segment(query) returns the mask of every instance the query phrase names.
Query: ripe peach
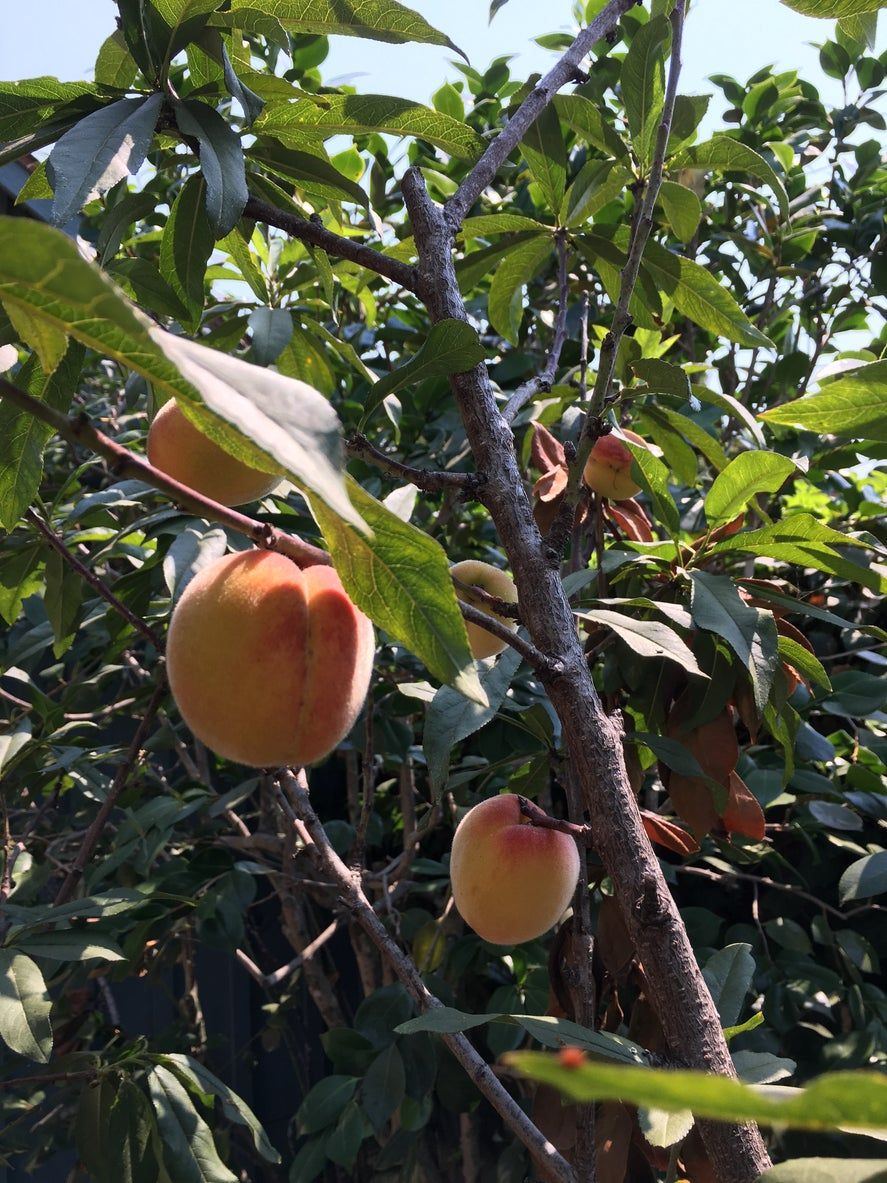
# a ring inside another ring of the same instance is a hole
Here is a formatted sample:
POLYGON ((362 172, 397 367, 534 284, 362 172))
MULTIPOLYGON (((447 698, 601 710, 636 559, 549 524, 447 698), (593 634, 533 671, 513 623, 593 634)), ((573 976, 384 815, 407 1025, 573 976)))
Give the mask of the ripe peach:
MULTIPOLYGON (((517 592, 513 580, 504 572, 490 564, 477 560, 465 560, 450 567, 451 575, 464 584, 477 587, 491 595, 509 602, 516 602, 517 592)), ((506 648, 506 643, 479 625, 465 621, 470 647, 475 660, 496 656, 506 648)), ((515 632, 518 626, 516 620, 495 613, 478 597, 473 597, 457 587, 456 596, 464 602, 483 611, 515 632)))
POLYGON ((486 800, 469 810, 456 829, 451 849, 450 872, 455 904, 464 921, 481 937, 492 944, 517 944, 537 938, 554 925, 569 904, 576 887, 580 863, 575 839, 561 832, 532 825, 521 815, 517 794, 504 794, 486 800))
POLYGON ((169 476, 208 498, 227 506, 234 506, 254 501, 270 492, 280 481, 281 477, 252 468, 224 450, 187 419, 174 400, 169 400, 158 412, 150 426, 147 443, 148 461, 169 476))
MULTIPOLYGON (((640 488, 631 477, 632 454, 619 436, 611 433, 598 438, 584 468, 583 478, 587 486, 600 496, 616 501, 626 500, 638 493, 640 488)), ((636 433, 628 429, 623 429, 623 436, 633 443, 646 446, 646 442, 636 433)))
POLYGON ((197 738, 224 758, 255 767, 310 764, 327 755, 351 729, 366 698, 374 655, 373 624, 349 600, 333 567, 313 566, 302 571, 284 555, 254 550, 225 556, 200 571, 187 586, 173 612, 167 641, 167 665, 170 687, 182 717, 197 738))

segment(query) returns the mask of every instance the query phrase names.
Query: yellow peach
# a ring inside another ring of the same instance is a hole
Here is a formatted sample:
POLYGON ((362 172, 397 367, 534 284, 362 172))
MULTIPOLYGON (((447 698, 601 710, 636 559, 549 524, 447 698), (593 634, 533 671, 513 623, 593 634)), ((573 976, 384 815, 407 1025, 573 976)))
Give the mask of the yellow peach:
POLYGON ((517 944, 537 938, 553 926, 569 905, 577 884, 580 864, 576 840, 562 832, 532 825, 521 813, 517 794, 504 794, 486 800, 469 810, 458 825, 451 848, 450 873, 455 904, 462 918, 481 937, 492 944, 517 944))
MULTIPOLYGON (((477 560, 465 560, 450 567, 450 574, 462 584, 475 587, 499 599, 513 603, 518 599, 514 581, 504 572, 488 563, 477 560)), ((506 648, 506 642, 479 625, 466 621, 469 644, 474 658, 478 660, 497 655, 506 648)), ((479 597, 474 597, 457 586, 456 593, 460 600, 488 614, 513 631, 517 630, 518 625, 514 619, 494 613, 479 597)))
MULTIPOLYGON (((626 500, 638 493, 640 488, 631 476, 632 454, 620 437, 611 433, 598 438, 584 468, 583 478, 587 486, 600 496, 616 501, 626 500)), ((646 441, 633 431, 624 428, 622 435, 633 443, 646 446, 646 441)))
POLYGON ((311 764, 328 754, 350 731, 364 703, 372 670, 375 640, 371 622, 350 601, 334 568, 316 565, 301 571, 290 559, 276 553, 254 550, 225 556, 196 573, 173 610, 167 645, 167 669, 171 691, 184 721, 197 738, 222 757, 254 767, 311 764))
POLYGON ((280 481, 281 477, 254 469, 224 450, 195 426, 182 412, 175 400, 169 400, 158 412, 150 426, 147 443, 148 461, 167 475, 206 497, 226 506, 240 505, 254 501, 270 492, 280 481))

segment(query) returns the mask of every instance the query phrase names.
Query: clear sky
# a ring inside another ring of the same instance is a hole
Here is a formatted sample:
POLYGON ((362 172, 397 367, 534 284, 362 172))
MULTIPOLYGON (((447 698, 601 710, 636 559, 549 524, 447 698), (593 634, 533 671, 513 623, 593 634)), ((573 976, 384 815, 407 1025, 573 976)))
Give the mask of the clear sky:
MULTIPOLYGON (((714 73, 728 73, 743 80, 761 67, 796 68, 817 85, 828 102, 841 102, 840 83, 821 74, 814 42, 823 40, 833 31, 833 23, 799 16, 775 0, 694 0, 685 40, 685 62, 681 88, 684 93, 703 93, 712 89, 705 77, 714 73)), ((113 30, 116 10, 112 0, 36 0, 15 4, 5 2, 0 41, 0 79, 9 80, 47 74, 68 80, 90 78, 96 53, 101 41, 113 30)), ((555 56, 532 43, 535 36, 570 27, 572 0, 511 0, 488 26, 488 0, 411 0, 411 4, 469 54, 473 65, 483 69, 494 56, 516 54, 515 70, 520 76, 549 67, 555 56)), ((396 94, 425 102, 444 79, 459 76, 449 63, 453 52, 435 47, 413 45, 395 46, 338 36, 322 71, 327 81, 348 79, 365 92, 396 94)))

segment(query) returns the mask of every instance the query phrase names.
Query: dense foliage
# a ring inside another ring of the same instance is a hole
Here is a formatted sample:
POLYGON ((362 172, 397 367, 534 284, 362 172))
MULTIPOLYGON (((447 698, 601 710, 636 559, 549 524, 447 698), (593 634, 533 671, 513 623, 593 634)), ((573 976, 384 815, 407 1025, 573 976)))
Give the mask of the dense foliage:
MULTIPOLYGON (((533 87, 500 58, 483 71, 460 60, 428 106, 323 85, 328 33, 445 44, 443 35, 397 5, 365 0, 349 17, 324 0, 119 0, 120 25, 99 51, 94 83, 0 82, 0 161, 56 145, 32 173, 21 198, 52 197, 58 226, 80 216, 78 244, 31 218, 0 218, 0 565, 3 867, 0 930, 0 1163, 29 1171, 76 1144, 80 1172, 103 1183, 222 1183, 226 1180, 525 1180, 535 1168, 528 1153, 433 1032, 465 1030, 487 1062, 518 1049, 580 1045, 591 1057, 580 1066, 517 1064, 597 1098, 598 1180, 715 1179, 691 1115, 628 1105, 577 1083, 597 1063, 673 1064, 649 982, 593 845, 575 918, 549 937, 508 949, 484 943, 452 908, 447 861, 455 825, 468 807, 507 788, 559 817, 585 821, 543 676, 517 649, 473 665, 446 558, 510 564, 487 508, 449 376, 484 362, 509 417, 538 525, 564 557, 562 575, 604 706, 622 714, 627 774, 716 1004, 741 1079, 800 1086, 829 1071, 883 1067, 887 1054, 887 999, 881 979, 887 875, 887 526, 887 409, 884 118, 877 110, 887 59, 874 53, 875 3, 792 1, 793 9, 843 19, 811 26, 826 74, 843 81, 845 105, 833 110, 797 72, 711 79, 727 125, 707 134, 709 97, 678 94, 663 144, 672 3, 630 8, 473 202, 456 235, 456 272, 469 317, 435 322, 409 282, 417 250, 398 182, 407 163, 418 167, 435 202, 448 200, 533 87), (172 394, 226 449, 288 478, 249 518, 328 549, 350 595, 378 626, 375 672, 365 711, 339 752, 309 774, 313 803, 335 852, 358 867, 374 911, 448 1011, 427 1018, 316 861, 284 783, 217 758, 188 734, 161 679, 170 608, 200 567, 264 534, 171 498, 95 444, 91 426, 140 456, 152 414, 172 394), (590 446, 584 412, 613 346, 614 313, 663 146, 664 172, 596 433, 628 425, 652 446, 633 448, 638 497, 614 503, 576 490, 575 458, 590 446), (237 1047, 210 1015, 220 966, 248 982, 257 1015, 237 1047), (257 1062, 295 1105, 288 1115, 254 1101, 275 1143, 228 1084, 257 1062), (7 392, 12 386, 67 417, 64 438, 7 392), (147 995, 167 1000, 149 1034, 124 1018, 147 995), (343 243, 373 243, 385 261, 342 257, 343 243), (331 403, 349 446, 325 429, 331 403)), ((810 1130, 769 1134, 772 1158, 878 1159, 878 1143, 841 1132, 809 1101, 810 1130)), ((589 1111, 515 1075, 503 1078, 548 1138, 575 1163, 589 1111)), ((887 1129, 887 1109, 870 1080, 842 1084, 849 1110, 887 1129)), ((605 7, 593 0, 574 11, 579 27, 605 7)), ((542 43, 559 55, 573 38, 554 33, 542 43)))

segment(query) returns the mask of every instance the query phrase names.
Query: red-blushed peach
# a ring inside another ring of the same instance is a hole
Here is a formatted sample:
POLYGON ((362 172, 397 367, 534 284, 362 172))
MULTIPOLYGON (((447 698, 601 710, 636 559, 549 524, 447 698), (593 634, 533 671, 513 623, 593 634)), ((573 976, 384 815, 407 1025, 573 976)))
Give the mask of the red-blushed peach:
POLYGON ((504 794, 486 800, 469 810, 458 825, 451 848, 450 873, 455 904, 462 918, 481 937, 492 944, 511 945, 535 939, 554 926, 569 904, 577 884, 580 864, 576 840, 560 831, 533 826, 521 813, 517 794, 504 794))
POLYGON ((264 496, 280 483, 281 477, 252 468, 224 450, 189 421, 174 400, 168 400, 155 417, 148 432, 147 453, 149 462, 167 475, 206 497, 226 506, 246 504, 264 496))
POLYGON ((314 566, 301 570, 285 556, 266 551, 252 550, 223 557, 195 574, 173 610, 167 642, 167 668, 170 688, 183 719, 195 736, 220 756, 252 767, 311 764, 328 754, 350 732, 366 698, 375 653, 372 622, 350 602, 333 567, 314 566))
MULTIPOLYGON (((640 488, 631 476, 632 454, 621 438, 611 432, 596 441, 584 468, 583 477, 585 484, 598 495, 616 501, 627 500, 639 492, 640 488)), ((646 447, 646 441, 636 433, 628 429, 623 429, 624 437, 634 443, 646 447)))
MULTIPOLYGON (((517 592, 513 580, 502 570, 480 560, 464 560, 450 567, 450 574, 463 584, 476 587, 499 599, 512 603, 517 601, 517 592)), ((470 647, 476 661, 497 655, 507 647, 507 643, 479 625, 465 621, 470 647)), ((474 597, 457 587, 456 592, 458 598, 467 604, 488 614, 513 631, 517 630, 517 622, 513 619, 496 613, 478 597, 474 597)))

